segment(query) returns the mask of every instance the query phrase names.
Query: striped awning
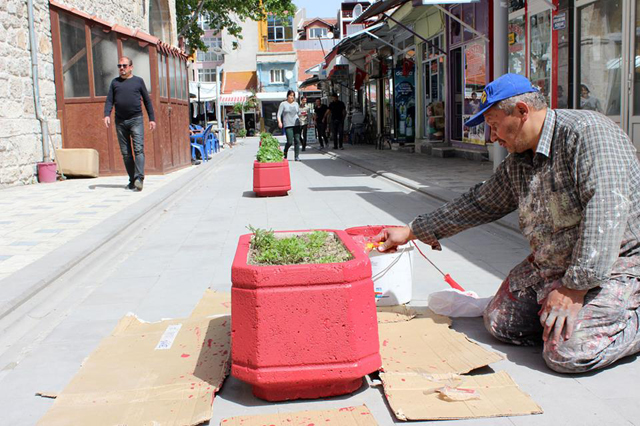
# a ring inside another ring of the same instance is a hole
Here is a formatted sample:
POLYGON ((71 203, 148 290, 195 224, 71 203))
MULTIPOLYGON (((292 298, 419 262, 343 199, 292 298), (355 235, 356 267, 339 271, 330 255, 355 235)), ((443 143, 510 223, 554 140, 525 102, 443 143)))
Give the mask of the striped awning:
POLYGON ((244 103, 247 99, 247 95, 237 94, 224 94, 220 95, 220 105, 223 106, 232 106, 238 103, 244 103))

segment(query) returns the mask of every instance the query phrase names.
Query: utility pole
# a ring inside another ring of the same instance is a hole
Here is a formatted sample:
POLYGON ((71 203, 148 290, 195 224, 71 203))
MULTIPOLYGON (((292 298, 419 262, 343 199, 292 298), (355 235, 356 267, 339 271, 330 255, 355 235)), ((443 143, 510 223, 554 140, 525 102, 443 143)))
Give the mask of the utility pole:
POLYGON ((219 134, 220 142, 221 147, 226 141, 226 130, 224 124, 222 120, 220 100, 220 73, 221 67, 219 64, 216 68, 216 117, 218 125, 219 134))
MULTIPOLYGON (((508 71, 508 59, 509 55, 508 46, 508 4, 507 0, 493 0, 493 67, 494 73, 493 80, 509 72, 508 71)), ((493 168, 495 171, 502 162, 507 154, 506 149, 494 142, 493 151, 493 168)))

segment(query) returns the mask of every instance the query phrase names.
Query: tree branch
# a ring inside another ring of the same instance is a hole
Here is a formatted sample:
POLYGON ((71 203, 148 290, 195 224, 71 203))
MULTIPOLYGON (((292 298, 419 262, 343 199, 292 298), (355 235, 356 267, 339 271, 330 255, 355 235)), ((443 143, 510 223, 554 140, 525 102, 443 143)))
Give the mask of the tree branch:
POLYGON ((185 33, 187 29, 193 25, 194 21, 196 21, 200 15, 204 5, 205 1, 206 0, 199 0, 199 2, 194 12, 187 23, 181 28, 179 32, 179 36, 185 37, 186 35, 185 33))

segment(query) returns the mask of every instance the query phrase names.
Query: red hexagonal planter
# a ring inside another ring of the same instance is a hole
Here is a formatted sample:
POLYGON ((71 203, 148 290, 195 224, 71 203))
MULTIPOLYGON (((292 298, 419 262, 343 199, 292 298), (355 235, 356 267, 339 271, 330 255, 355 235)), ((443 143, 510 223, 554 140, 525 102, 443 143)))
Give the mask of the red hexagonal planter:
MULTIPOLYGON (((353 256, 352 260, 340 263, 269 266, 256 266, 247 264, 251 235, 243 235, 240 239, 232 269, 232 375, 253 385, 254 396, 271 401, 326 397, 353 392, 362 386, 362 377, 381 368, 374 290, 369 259, 345 232, 340 230, 324 230, 336 234, 353 256)), ((311 231, 289 231, 295 233, 311 231)))
POLYGON ((253 189, 257 196, 279 196, 286 195, 291 188, 291 182, 288 162, 285 158, 282 162, 274 163, 261 163, 254 160, 253 177, 253 189))

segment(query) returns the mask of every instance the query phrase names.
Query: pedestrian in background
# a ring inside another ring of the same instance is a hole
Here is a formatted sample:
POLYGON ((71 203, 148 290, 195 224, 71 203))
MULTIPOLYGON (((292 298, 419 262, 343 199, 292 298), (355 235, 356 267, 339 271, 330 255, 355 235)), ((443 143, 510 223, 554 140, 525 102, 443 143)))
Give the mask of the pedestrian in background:
POLYGON ((118 62, 119 76, 112 80, 104 107, 104 124, 108 128, 111 122, 110 117, 113 107, 115 107, 115 123, 118 140, 126 171, 129 177, 129 183, 125 188, 139 191, 143 189, 145 159, 144 154, 144 123, 141 104, 141 99, 149 117, 149 128, 152 132, 156 126, 153 106, 143 79, 133 75, 133 61, 124 55, 118 62))
POLYGON ((301 136, 300 136, 302 147, 302 151, 306 151, 307 141, 307 137, 308 121, 312 111, 311 106, 307 104, 307 99, 305 95, 300 98, 300 106, 299 117, 301 128, 301 136))
POLYGON ((315 103, 314 116, 315 121, 316 125, 317 138, 322 149, 327 145, 328 147, 328 141, 326 133, 326 123, 324 119, 328 111, 328 107, 322 103, 321 99, 316 99, 315 103))
POLYGON ((331 131, 333 138, 333 149, 343 149, 344 118, 346 117, 346 107, 344 102, 340 101, 337 94, 332 94, 332 101, 329 105, 328 109, 329 109, 328 113, 325 117, 325 123, 331 123, 331 131))
POLYGON ((301 129, 299 115, 300 108, 297 102, 295 102, 295 94, 293 90, 288 90, 287 95, 287 99, 280 104, 277 114, 278 126, 283 129, 286 136, 286 142, 284 150, 284 158, 287 159, 288 150, 292 144, 294 145, 295 161, 299 161, 300 143, 300 133, 301 129))

